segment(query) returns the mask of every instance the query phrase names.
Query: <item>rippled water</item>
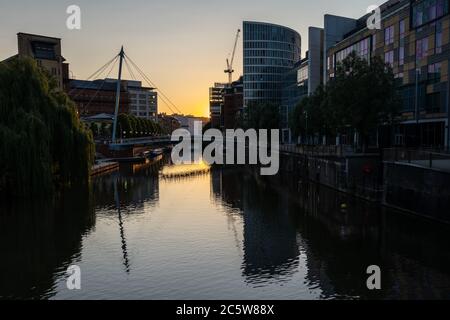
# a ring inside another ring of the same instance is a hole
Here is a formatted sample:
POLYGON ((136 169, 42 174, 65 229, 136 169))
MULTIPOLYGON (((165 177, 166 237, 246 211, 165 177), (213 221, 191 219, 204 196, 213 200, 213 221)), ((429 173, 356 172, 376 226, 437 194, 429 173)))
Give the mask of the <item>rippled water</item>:
POLYGON ((91 190, 66 195, 56 203, 17 204, 12 207, 2 207, 0 217, 0 247, 1 251, 0 298, 63 299, 366 299, 450 299, 450 229, 394 212, 379 209, 370 204, 350 198, 325 188, 301 182, 298 178, 280 176, 267 181, 243 169, 153 165, 151 166, 122 168, 121 172, 95 179, 91 190), (376 293, 367 291, 365 270, 372 264, 381 265, 383 289, 376 293), (80 266, 82 274, 82 290, 70 292, 66 287, 66 268, 74 264, 80 266))

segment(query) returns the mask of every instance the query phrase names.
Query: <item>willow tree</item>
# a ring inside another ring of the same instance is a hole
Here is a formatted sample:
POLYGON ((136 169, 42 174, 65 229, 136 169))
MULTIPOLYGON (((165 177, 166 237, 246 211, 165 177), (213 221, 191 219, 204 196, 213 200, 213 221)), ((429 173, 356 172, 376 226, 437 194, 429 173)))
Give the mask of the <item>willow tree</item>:
POLYGON ((31 58, 16 58, 0 64, 0 195, 5 196, 30 197, 53 193, 61 188, 87 182, 94 157, 94 145, 91 132, 82 125, 78 118, 74 104, 64 93, 57 89, 56 81, 45 71, 39 67, 31 58))

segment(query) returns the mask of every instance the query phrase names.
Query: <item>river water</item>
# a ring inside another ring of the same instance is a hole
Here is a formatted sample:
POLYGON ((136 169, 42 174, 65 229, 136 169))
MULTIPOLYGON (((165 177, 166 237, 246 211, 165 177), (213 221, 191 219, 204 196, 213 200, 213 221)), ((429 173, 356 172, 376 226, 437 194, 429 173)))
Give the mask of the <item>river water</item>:
POLYGON ((450 235, 449 228, 392 211, 384 210, 320 186, 309 184, 295 177, 282 175, 270 179, 264 179, 243 168, 209 168, 205 165, 175 166, 162 162, 145 166, 123 166, 120 172, 94 179, 91 189, 64 194, 59 201, 25 202, 1 207, 0 222, 0 299, 53 299, 450 299, 450 235), (382 291, 367 290, 367 268, 371 265, 380 265, 382 273, 382 291), (66 269, 73 264, 81 268, 81 290, 68 290, 66 269))

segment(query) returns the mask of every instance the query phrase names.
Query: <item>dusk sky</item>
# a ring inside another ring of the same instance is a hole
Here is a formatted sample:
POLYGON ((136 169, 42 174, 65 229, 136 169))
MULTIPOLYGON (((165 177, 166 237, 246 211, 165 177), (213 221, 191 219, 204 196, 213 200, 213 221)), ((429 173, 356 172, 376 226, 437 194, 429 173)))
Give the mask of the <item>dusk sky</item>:
MULTIPOLYGON (((0 61, 17 53, 17 43, 16 36, 18 32, 33 33, 63 38, 63 55, 69 63, 74 76, 78 79, 85 79, 114 56, 123 44, 126 52, 161 90, 186 114, 209 116, 208 89, 214 82, 226 82, 227 76, 223 71, 226 67, 226 58, 230 55, 237 29, 242 27, 242 20, 264 21, 283 25, 296 29, 302 36, 302 47, 303 55, 307 48, 307 34, 308 26, 323 27, 323 15, 327 13, 352 17, 359 17, 365 14, 368 6, 385 2, 372 0, 239 0, 218 1, 214 0, 130 0, 126 1, 110 0, 73 0, 69 1, 43 0, 18 0, 14 1, 0 0, 0 61), (73 4, 80 6, 82 14, 82 30, 69 31, 66 27, 66 8, 73 4)), ((242 74, 242 37, 237 52, 234 79, 242 74)), ((170 112, 166 105, 160 99, 159 112, 170 112)), ((131 78, 126 70, 124 78, 131 78)), ((116 70, 111 77, 117 77, 116 70)))

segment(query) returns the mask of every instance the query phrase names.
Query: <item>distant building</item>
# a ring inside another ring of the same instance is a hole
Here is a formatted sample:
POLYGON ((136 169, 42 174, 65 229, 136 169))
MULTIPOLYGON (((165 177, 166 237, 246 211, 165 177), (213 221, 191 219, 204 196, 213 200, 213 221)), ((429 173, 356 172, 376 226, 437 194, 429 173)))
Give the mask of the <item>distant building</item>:
POLYGON ((323 74, 324 66, 323 62, 324 54, 324 30, 320 28, 309 27, 309 51, 307 51, 305 58, 295 64, 293 68, 286 72, 283 76, 282 92, 281 117, 282 140, 285 144, 292 142, 292 135, 289 126, 289 119, 291 114, 294 109, 303 98, 315 92, 315 91, 323 81, 323 74))
POLYGON ((280 105, 282 98, 282 92, 283 78, 286 72, 292 69, 301 59, 301 37, 299 33, 289 28, 282 26, 268 23, 243 21, 243 47, 244 69, 244 105, 248 106, 249 102, 255 101, 270 102, 280 105))
POLYGON ((164 132, 168 132, 171 133, 176 130, 180 128, 181 128, 181 123, 175 117, 166 115, 167 114, 159 114, 157 120, 157 121, 164 131, 164 132))
MULTIPOLYGON (((151 119, 156 117, 158 113, 158 96, 156 91, 154 91, 154 88, 142 87, 142 81, 135 81, 125 80, 124 83, 128 95, 129 101, 129 110, 130 114, 140 118, 151 119)), ((117 80, 111 79, 107 79, 107 81, 111 81, 116 83, 117 80)))
POLYGON ((16 57, 29 57, 36 60, 37 64, 49 72, 56 80, 58 88, 62 90, 64 89, 69 77, 69 66, 62 55, 61 43, 61 39, 47 36, 22 33, 17 33, 18 47, 18 54, 6 60, 16 57))
POLYGON ((243 109, 244 103, 244 96, 243 78, 241 77, 238 81, 234 82, 231 86, 227 86, 224 90, 223 95, 223 100, 222 117, 223 129, 235 129, 237 124, 237 120, 243 109))
MULTIPOLYGON (((67 90, 68 95, 75 103, 80 117, 89 117, 101 114, 115 115, 116 96, 117 84, 117 80, 108 79, 106 80, 96 80, 92 81, 78 80, 70 80, 67 90)), ((122 81, 121 86, 121 96, 120 100, 119 113, 129 113, 130 107, 126 81, 122 81)))
POLYGON ((211 126, 214 128, 221 128, 223 124, 222 121, 223 94, 224 89, 227 85, 223 83, 215 83, 214 86, 209 89, 210 111, 210 116, 211 126))
POLYGON ((195 123, 200 121, 201 125, 201 130, 208 121, 208 119, 206 118, 190 116, 177 115, 173 115, 172 117, 177 120, 180 125, 180 128, 185 129, 189 131, 191 135, 195 135, 195 123))

